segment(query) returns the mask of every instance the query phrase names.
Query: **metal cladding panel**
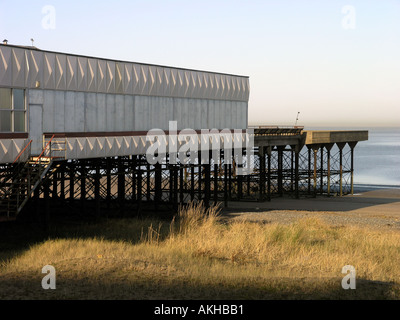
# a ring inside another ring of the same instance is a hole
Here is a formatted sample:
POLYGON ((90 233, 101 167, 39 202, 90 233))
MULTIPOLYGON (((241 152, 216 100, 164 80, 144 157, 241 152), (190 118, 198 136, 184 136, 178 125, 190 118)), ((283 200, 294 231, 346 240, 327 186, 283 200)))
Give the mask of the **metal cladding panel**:
POLYGON ((56 82, 56 89, 59 90, 65 90, 67 89, 66 78, 66 69, 67 61, 66 63, 67 58, 66 55, 64 55, 58 54, 60 55, 56 55, 56 68, 55 72, 56 82))
POLYGON ((26 67, 25 50, 21 49, 15 49, 17 50, 13 50, 11 59, 12 61, 12 71, 13 75, 12 80, 12 85, 15 87, 24 87, 25 81, 25 69, 26 67))
POLYGON ((65 111, 64 116, 65 114, 64 121, 65 131, 68 132, 75 132, 75 97, 74 92, 66 92, 65 97, 65 111))
POLYGON ((87 75, 87 71, 88 59, 83 57, 78 57, 77 62, 77 85, 78 91, 87 91, 87 79, 88 79, 87 75))
POLYGON ((106 61, 101 60, 97 60, 97 90, 95 91, 102 93, 106 93, 106 61))
POLYGON ((12 84, 12 63, 11 56, 12 52, 9 50, 0 50, 0 68, 1 66, 0 73, 0 85, 5 86, 11 86, 12 84))
POLYGON ((116 88, 115 71, 116 63, 112 61, 107 61, 106 64, 106 89, 107 93, 116 93, 116 88))
POLYGON ((73 56, 67 56, 67 64, 66 68, 67 90, 69 90, 76 91, 78 87, 77 86, 77 58, 73 56))
POLYGON ((132 94, 136 95, 140 94, 140 78, 141 74, 140 65, 134 64, 132 66, 133 79, 132 77, 132 94))
POLYGON ((97 61, 96 59, 88 59, 87 70, 87 90, 90 92, 96 92, 98 87, 97 86, 98 81, 97 74, 97 70, 98 66, 97 61))
POLYGON ((21 151, 22 151, 26 144, 27 139, 0 139, 0 163, 12 163, 21 151))
POLYGON ((117 68, 121 78, 121 83, 120 88, 117 84, 117 86, 119 93, 123 94, 124 93, 133 94, 133 71, 132 64, 128 64, 120 63, 122 64, 117 64, 117 68))
MULTIPOLYGON (((67 144, 66 159, 81 159, 88 158, 109 157, 133 155, 145 154, 148 149, 153 142, 147 140, 146 136, 110 136, 106 137, 84 137, 66 138, 67 144)), ((222 133, 211 133, 200 137, 196 134, 194 141, 195 141, 202 146, 208 145, 207 149, 210 150, 216 145, 220 148, 224 148, 225 145, 231 146, 234 139, 243 143, 247 140, 245 134, 233 137, 232 133, 222 133)), ((174 139, 170 142, 169 136, 165 135, 159 137, 162 144, 166 147, 166 152, 171 144, 178 150, 187 142, 174 139)), ((1 158, 1 149, 0 151, 0 160, 1 158)), ((199 151, 200 149, 200 145, 198 145, 199 151)))
POLYGON ((149 66, 148 69, 148 94, 152 96, 156 96, 157 95, 156 78, 156 67, 152 66, 149 66))
POLYGON ((65 91, 55 91, 55 97, 54 102, 55 100, 54 109, 54 132, 65 132, 64 122, 65 114, 65 91))
POLYGON ((0 86, 7 87, 16 87, 103 93, 131 95, 160 96, 167 97, 235 101, 248 102, 250 90, 248 77, 159 66, 109 60, 57 53, 4 45, 0 45, 0 86))

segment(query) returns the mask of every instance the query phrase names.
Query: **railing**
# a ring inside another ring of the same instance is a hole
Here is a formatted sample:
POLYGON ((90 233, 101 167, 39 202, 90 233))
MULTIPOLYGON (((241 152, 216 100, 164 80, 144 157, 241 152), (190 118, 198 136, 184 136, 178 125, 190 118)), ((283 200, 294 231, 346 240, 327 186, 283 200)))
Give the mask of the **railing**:
POLYGON ((65 159, 66 157, 66 141, 65 136, 61 135, 53 134, 50 139, 50 140, 47 141, 46 133, 43 137, 43 144, 45 152, 47 152, 48 157, 49 157, 53 160, 61 159, 65 159), (47 147, 48 145, 48 149, 47 151, 47 147))
POLYGON ((11 166, 9 166, 9 172, 5 172, 2 180, 0 184, 0 201, 6 203, 7 209, 7 218, 11 217, 10 216, 10 201, 13 196, 17 209, 20 204, 25 192, 30 193, 30 169, 28 164, 30 157, 32 139, 27 144, 18 154, 11 166), (21 177, 21 172, 26 169, 26 177, 21 177), (26 178, 25 189, 23 188, 22 178, 26 178))
POLYGON ((257 136, 287 136, 300 135, 304 128, 303 126, 265 126, 262 125, 258 126, 249 126, 248 129, 253 129, 254 131, 254 135, 257 136))
POLYGON ((35 162, 34 163, 34 164, 41 163, 42 159, 42 158, 46 157, 51 158, 51 143, 55 136, 54 134, 49 141, 45 145, 40 155, 37 157, 35 162), (48 156, 46 155, 45 154, 48 147, 49 147, 49 151, 48 156))
POLYGON ((18 155, 16 158, 13 163, 14 165, 17 162, 22 162, 20 161, 26 162, 28 159, 30 155, 31 146, 32 140, 30 140, 28 144, 25 147, 18 155), (21 157, 26 153, 24 152, 29 151, 28 154, 29 155, 25 158, 21 157))
POLYGON ((17 177, 19 173, 20 168, 22 167, 21 163, 23 163, 23 167, 28 160, 30 156, 30 152, 32 140, 30 140, 26 146, 19 153, 12 164, 12 165, 7 168, 2 174, 2 178, 0 181, 0 198, 2 198, 8 194, 9 188, 7 187, 7 183, 14 181, 17 177))
POLYGON ((275 126, 269 125, 259 125, 257 126, 248 126, 248 128, 251 128, 256 129, 254 128, 265 129, 263 128, 268 129, 304 129, 304 126, 298 126, 276 125, 275 126))

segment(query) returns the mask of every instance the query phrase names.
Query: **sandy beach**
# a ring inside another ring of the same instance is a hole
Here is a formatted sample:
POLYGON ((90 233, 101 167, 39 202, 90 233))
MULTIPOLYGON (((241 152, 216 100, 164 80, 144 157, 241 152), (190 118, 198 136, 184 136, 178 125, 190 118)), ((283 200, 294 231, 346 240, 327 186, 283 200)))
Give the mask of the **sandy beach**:
POLYGON ((376 189, 344 196, 342 197, 333 197, 319 196, 315 198, 306 198, 296 199, 285 197, 279 198, 274 198, 270 201, 252 203, 240 202, 230 202, 227 209, 222 210, 223 216, 235 219, 242 219, 267 223, 290 223, 298 219, 305 218, 318 218, 329 224, 337 226, 349 225, 368 226, 376 228, 389 228, 400 232, 400 189, 376 189))

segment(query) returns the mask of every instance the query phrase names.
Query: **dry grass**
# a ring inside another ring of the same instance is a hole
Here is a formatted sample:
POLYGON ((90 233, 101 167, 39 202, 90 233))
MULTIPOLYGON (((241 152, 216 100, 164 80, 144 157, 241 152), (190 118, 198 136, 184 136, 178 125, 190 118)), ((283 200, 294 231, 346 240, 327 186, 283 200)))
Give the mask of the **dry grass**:
POLYGON ((0 273, 0 299, 27 299, 246 299, 400 299, 400 234, 395 232, 352 227, 331 227, 316 219, 304 219, 289 225, 251 223, 246 221, 226 223, 220 221, 218 208, 205 209, 202 205, 192 205, 180 211, 176 218, 170 223, 142 220, 111 220, 100 224, 57 230, 57 235, 37 244, 2 262, 0 273), (46 264, 54 265, 57 273, 57 290, 43 290, 41 286, 41 268, 46 264), (357 272, 357 290, 345 290, 341 288, 341 268, 346 265, 353 265, 357 272))

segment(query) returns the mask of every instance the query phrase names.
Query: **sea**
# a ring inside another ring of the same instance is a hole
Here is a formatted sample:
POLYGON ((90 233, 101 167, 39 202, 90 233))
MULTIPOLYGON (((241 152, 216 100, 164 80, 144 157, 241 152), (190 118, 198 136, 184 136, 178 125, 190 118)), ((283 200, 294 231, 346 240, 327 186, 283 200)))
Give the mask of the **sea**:
POLYGON ((305 130, 368 130, 369 134, 368 141, 359 141, 355 148, 354 159, 354 187, 358 189, 370 189, 389 188, 400 189, 400 127, 383 127, 347 128, 317 127, 305 127, 305 130))

